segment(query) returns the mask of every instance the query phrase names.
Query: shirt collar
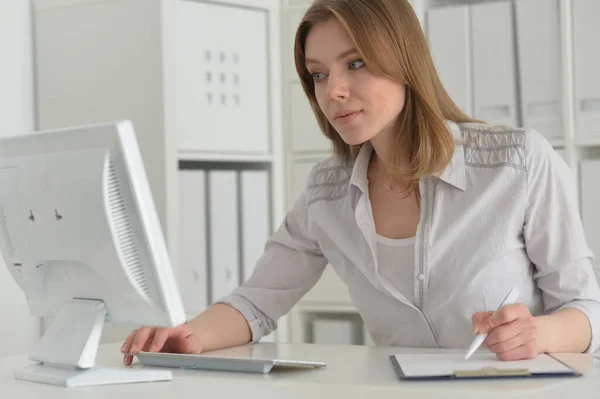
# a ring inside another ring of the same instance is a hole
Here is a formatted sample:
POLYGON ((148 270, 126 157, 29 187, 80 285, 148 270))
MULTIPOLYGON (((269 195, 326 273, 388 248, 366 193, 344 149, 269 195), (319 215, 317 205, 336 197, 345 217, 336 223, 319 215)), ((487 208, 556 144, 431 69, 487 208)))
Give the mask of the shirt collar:
MULTIPOLYGON (((455 122, 447 121, 448 125, 452 132, 455 143, 455 147, 453 156, 450 162, 438 178, 443 181, 463 191, 466 191, 466 176, 464 154, 462 143, 462 135, 459 127, 455 122)), ((368 180, 367 176, 368 168, 373 149, 371 142, 367 142, 362 145, 358 155, 354 164, 349 184, 356 187, 364 193, 368 192, 368 180)))
POLYGON ((458 125, 454 122, 448 120, 448 124, 452 132, 455 144, 454 154, 450 162, 442 173, 439 178, 449 184, 463 191, 466 191, 466 174, 465 163, 462 134, 458 125))

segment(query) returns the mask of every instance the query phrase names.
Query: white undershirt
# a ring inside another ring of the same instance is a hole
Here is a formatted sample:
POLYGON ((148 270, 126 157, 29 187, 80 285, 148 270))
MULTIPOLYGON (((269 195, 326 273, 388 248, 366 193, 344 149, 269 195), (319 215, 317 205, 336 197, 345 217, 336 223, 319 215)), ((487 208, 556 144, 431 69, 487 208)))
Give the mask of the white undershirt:
POLYGON ((380 275, 386 278, 400 293, 406 297, 409 302, 414 304, 414 251, 415 237, 404 239, 392 239, 378 235, 377 234, 379 266, 379 271, 380 275))

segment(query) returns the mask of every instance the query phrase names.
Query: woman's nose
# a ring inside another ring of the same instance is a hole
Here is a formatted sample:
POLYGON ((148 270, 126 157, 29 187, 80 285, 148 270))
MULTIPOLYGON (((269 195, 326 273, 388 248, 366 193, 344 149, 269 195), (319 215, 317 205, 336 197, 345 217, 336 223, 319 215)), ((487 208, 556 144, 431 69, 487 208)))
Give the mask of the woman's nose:
POLYGON ((347 98, 349 92, 347 80, 346 81, 345 77, 339 74, 330 74, 328 78, 328 83, 327 90, 328 98, 333 101, 347 98))

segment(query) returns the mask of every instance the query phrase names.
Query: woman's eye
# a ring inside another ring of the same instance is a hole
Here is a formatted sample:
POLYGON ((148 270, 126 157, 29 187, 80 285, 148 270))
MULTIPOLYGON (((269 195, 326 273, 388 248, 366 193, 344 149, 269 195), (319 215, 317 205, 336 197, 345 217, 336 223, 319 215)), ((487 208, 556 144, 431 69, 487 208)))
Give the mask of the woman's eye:
POLYGON ((364 61, 360 60, 356 60, 354 61, 353 61, 348 64, 350 69, 358 69, 364 66, 365 65, 364 61))
POLYGON ((317 82, 322 80, 323 79, 325 74, 321 73, 312 73, 313 80, 317 82))

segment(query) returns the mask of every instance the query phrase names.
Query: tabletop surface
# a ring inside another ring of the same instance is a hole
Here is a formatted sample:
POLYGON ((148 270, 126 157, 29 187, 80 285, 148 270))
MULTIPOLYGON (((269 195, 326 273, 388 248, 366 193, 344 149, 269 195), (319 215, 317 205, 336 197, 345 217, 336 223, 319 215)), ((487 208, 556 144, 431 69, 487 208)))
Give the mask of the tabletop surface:
MULTIPOLYGON (((592 358, 588 355, 565 355, 576 361, 590 362, 590 371, 583 376, 576 377, 503 379, 491 380, 399 381, 389 358, 391 354, 406 353, 457 352, 452 350, 364 346, 260 343, 255 345, 268 346, 282 357, 291 359, 325 361, 327 366, 321 369, 274 370, 267 375, 233 372, 173 369, 173 381, 89 387, 67 388, 16 380, 13 376, 13 371, 31 363, 25 355, 0 358, 0 391, 3 397, 24 399, 33 398, 122 398, 142 397, 146 399, 163 398, 197 398, 201 395, 217 395, 228 398, 236 397, 253 398, 310 398, 364 398, 374 393, 379 398, 478 398, 485 394, 485 398, 519 397, 553 399, 575 395, 576 399, 600 397, 600 366, 591 367, 592 358)), ((102 367, 123 367, 118 344, 105 344, 100 347, 97 364, 102 367)), ((133 367, 145 367, 134 363, 133 367)))

